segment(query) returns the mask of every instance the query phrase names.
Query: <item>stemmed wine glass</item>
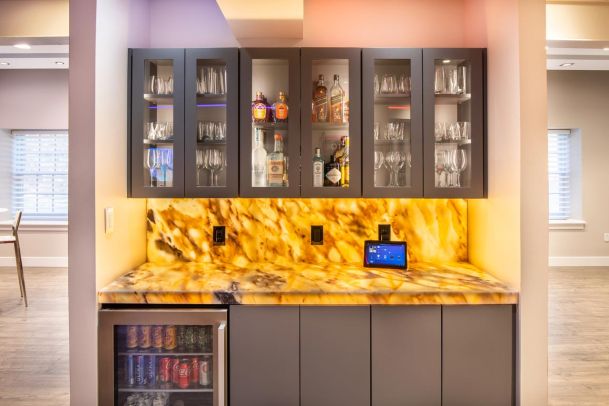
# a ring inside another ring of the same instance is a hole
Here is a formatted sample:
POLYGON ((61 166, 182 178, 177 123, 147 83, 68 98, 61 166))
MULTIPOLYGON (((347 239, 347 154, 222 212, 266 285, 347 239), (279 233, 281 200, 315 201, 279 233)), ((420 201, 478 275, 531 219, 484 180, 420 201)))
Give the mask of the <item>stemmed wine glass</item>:
POLYGON ((382 152, 380 151, 374 151, 374 166, 375 182, 375 186, 378 186, 376 180, 378 170, 382 168, 384 165, 384 156, 382 152))
POLYGON ((455 187, 461 187, 460 178, 462 172, 466 169, 467 165, 467 155, 465 149, 455 149, 452 154, 452 165, 457 175, 456 183, 455 187))
POLYGON ((197 186, 201 186, 200 177, 200 173, 202 168, 203 170, 206 166, 205 160, 206 156, 200 148, 196 152, 196 177, 197 181, 196 182, 197 186))
POLYGON ((206 159, 207 163, 207 167, 210 172, 210 186, 216 186, 216 180, 215 178, 218 172, 222 170, 224 166, 224 155, 221 150, 215 149, 210 149, 206 150, 207 157, 206 159))
MULTIPOLYGON (((162 155, 163 177, 163 184, 164 186, 168 186, 167 179, 167 171, 172 172, 173 168, 173 149, 171 148, 166 148, 168 149, 162 150, 162 155)), ((174 178, 172 177, 169 179, 171 180, 174 178)))
POLYGON ((155 148, 150 148, 146 150, 146 158, 144 162, 145 167, 150 171, 150 187, 156 186, 155 183, 157 181, 156 170, 161 168, 161 162, 160 151, 155 148))
POLYGON ((442 175, 446 172, 447 156, 446 151, 436 151, 435 156, 436 183, 436 187, 445 187, 445 182, 442 181, 442 175))
POLYGON ((385 164, 389 167, 391 171, 390 176, 390 180, 389 187, 399 187, 398 173, 404 165, 406 160, 405 154, 401 151, 392 151, 385 155, 385 164))

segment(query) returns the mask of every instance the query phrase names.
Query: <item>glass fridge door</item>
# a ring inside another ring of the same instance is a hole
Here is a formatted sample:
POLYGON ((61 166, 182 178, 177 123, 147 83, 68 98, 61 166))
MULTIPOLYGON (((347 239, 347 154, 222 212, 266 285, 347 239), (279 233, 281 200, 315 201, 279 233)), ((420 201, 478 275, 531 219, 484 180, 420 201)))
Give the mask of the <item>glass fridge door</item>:
MULTIPOLYGON (((102 316, 107 322, 105 331, 100 331, 100 337, 111 335, 112 355, 101 354, 100 366, 104 367, 104 360, 113 359, 111 386, 113 405, 120 406, 190 406, 199 405, 220 406, 225 404, 225 338, 226 323, 225 312, 205 313, 188 312, 176 317, 160 312, 132 312, 130 317, 125 318, 125 314, 118 311, 102 311, 102 316), (184 319, 184 315, 191 315, 190 320, 184 319), (117 314, 119 318, 110 319, 117 314)), ((108 370, 101 370, 100 375, 107 374, 108 370)))

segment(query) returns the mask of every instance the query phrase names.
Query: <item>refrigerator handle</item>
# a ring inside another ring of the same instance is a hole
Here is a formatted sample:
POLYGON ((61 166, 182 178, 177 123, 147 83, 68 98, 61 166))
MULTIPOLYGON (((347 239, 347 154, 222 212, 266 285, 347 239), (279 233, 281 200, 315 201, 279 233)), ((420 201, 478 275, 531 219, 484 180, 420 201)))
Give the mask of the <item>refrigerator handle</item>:
POLYGON ((226 388, 226 336, 226 321, 222 321, 218 326, 218 406, 226 406, 226 394, 225 396, 226 388))

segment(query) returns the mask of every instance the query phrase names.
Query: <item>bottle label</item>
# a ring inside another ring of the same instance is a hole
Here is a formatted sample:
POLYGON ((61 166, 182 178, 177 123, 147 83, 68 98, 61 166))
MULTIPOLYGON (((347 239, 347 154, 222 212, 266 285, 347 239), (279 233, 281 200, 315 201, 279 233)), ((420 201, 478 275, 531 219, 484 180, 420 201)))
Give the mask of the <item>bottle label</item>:
POLYGON ((266 107, 263 103, 258 103, 253 105, 252 110, 252 115, 255 121, 256 120, 265 120, 266 118, 267 110, 266 112, 266 107))
POLYGON ((323 163, 322 161, 318 161, 313 163, 313 186, 316 187, 322 187, 323 185, 323 163))
POLYGON ((275 107, 275 118, 278 120, 286 120, 288 117, 288 108, 287 104, 283 103, 277 103, 275 107))
POLYGON ((283 159, 279 160, 269 160, 267 170, 268 182, 268 186, 283 186, 284 167, 284 163, 283 159))
POLYGON ((338 123, 342 123, 343 121, 343 109, 342 102, 343 100, 342 95, 336 95, 331 98, 331 114, 332 122, 338 123))
POLYGON ((326 177, 333 185, 338 185, 340 181, 341 177, 341 173, 339 169, 335 168, 332 169, 327 172, 326 177))

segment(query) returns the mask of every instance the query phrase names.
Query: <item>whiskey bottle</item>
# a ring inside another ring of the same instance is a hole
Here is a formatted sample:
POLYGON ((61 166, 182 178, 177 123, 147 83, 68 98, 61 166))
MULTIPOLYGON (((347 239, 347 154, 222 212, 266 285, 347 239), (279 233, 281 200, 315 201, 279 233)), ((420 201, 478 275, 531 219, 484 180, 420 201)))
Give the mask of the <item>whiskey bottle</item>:
POLYGON ((349 187, 349 182, 350 176, 349 172, 350 168, 349 157, 349 137, 344 135, 341 139, 341 143, 340 147, 336 150, 335 157, 336 161, 340 164, 341 178, 341 182, 340 186, 345 187, 349 187))
POLYGON ((267 156, 267 185, 270 187, 282 187, 284 184, 284 170, 285 164, 284 160, 282 136, 277 132, 274 137, 275 141, 274 147, 274 151, 267 156))
POLYGON ((328 122, 328 108, 327 89, 324 83, 324 76, 320 73, 316 88, 314 89, 313 96, 313 107, 312 122, 328 122))
POLYGON ((256 92, 256 97, 251 106, 252 112, 252 121, 255 123, 264 123, 268 121, 268 112, 266 100, 263 95, 261 91, 256 92))
POLYGON ((325 165, 325 171, 324 186, 336 187, 340 186, 341 177, 340 164, 335 161, 334 155, 331 155, 330 162, 325 165))
POLYGON ((321 156, 320 148, 315 148, 315 154, 313 158, 313 187, 324 187, 324 162, 321 156))
POLYGON ((278 100, 273 104, 272 111, 274 112, 273 119, 274 117, 274 122, 279 123, 284 123, 288 121, 288 110, 289 110, 285 93, 280 90, 278 100))
POLYGON ((338 74, 334 74, 334 83, 331 89, 330 94, 330 122, 334 124, 342 124, 344 115, 344 107, 345 93, 340 84, 340 78, 338 74))
POLYGON ((255 128, 254 147, 252 150, 252 187, 263 187, 267 186, 267 152, 264 147, 264 130, 259 128, 255 128))

